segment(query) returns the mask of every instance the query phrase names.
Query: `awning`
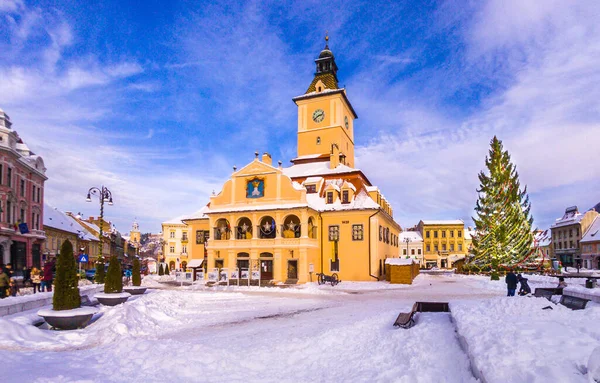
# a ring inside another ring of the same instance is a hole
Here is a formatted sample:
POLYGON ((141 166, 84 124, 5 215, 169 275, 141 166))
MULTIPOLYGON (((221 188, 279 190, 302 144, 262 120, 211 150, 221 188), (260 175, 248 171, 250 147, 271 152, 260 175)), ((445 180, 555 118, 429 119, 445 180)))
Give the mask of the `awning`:
POLYGON ((189 261, 186 266, 188 268, 198 268, 202 266, 204 260, 202 259, 193 259, 189 261))

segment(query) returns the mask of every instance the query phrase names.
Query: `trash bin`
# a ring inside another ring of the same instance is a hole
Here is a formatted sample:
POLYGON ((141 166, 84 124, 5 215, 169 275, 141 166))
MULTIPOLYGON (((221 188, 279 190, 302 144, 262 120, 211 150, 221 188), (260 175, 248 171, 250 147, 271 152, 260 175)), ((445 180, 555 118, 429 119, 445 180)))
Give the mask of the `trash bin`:
POLYGON ((592 279, 587 279, 585 284, 586 288, 590 288, 591 289, 595 287, 596 285, 596 280, 592 279))

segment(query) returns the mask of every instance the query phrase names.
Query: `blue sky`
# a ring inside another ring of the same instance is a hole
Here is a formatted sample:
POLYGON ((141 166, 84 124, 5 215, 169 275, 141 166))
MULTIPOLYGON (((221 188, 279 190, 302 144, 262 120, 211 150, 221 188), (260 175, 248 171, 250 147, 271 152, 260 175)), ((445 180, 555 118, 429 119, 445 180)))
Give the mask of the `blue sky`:
POLYGON ((43 155, 47 168, 46 201, 62 210, 97 215, 97 206, 83 202, 88 188, 105 183, 114 193, 115 203, 106 214, 124 232, 136 216, 143 231, 159 231, 161 221, 200 209, 214 190, 218 192, 236 164, 239 168, 253 159, 255 150, 267 151, 285 163, 296 155, 296 108, 290 98, 303 93, 312 79, 315 57, 323 47, 326 30, 339 68, 338 76, 359 116, 356 126, 357 164, 392 202, 396 220, 405 228, 423 219, 461 218, 469 222, 476 198, 477 172, 483 168, 489 140, 496 134, 503 141, 529 190, 536 224, 544 229, 571 204, 586 210, 600 201, 600 48, 599 1, 509 0, 426 2, 348 1, 250 2, 144 1, 104 1, 100 2, 0 0, 0 107, 11 116, 13 127, 37 154, 43 155))

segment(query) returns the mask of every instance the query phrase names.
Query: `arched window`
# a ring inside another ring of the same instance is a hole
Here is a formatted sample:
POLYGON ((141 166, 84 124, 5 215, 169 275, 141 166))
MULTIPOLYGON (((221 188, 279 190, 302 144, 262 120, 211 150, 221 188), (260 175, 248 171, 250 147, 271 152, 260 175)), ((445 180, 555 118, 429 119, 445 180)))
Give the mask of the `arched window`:
POLYGON ((187 263, 188 262, 185 261, 181 262, 181 268, 184 272, 185 271, 187 267, 187 263))
POLYGON ((169 264, 169 270, 171 271, 175 269, 175 261, 170 261, 169 264))
POLYGON ((323 89, 319 86, 317 90, 319 92, 323 91, 321 90, 323 89))
POLYGON ((318 137, 316 139, 316 144, 319 145, 321 144, 321 139, 322 138, 318 137))
POLYGON ((223 218, 217 220, 216 225, 214 229, 214 239, 217 240, 226 240, 230 239, 231 231, 231 227, 228 220, 223 218))
POLYGON ((236 239, 251 239, 252 237, 252 223, 250 219, 246 217, 243 217, 239 219, 235 232, 236 232, 236 239))
POLYGON ((301 234, 301 228, 300 219, 295 215, 289 215, 284 219, 284 223, 282 227, 282 238, 300 238, 301 234))
POLYGON ((276 237, 276 224, 273 218, 269 216, 264 216, 260 221, 258 228, 259 238, 271 239, 276 237))

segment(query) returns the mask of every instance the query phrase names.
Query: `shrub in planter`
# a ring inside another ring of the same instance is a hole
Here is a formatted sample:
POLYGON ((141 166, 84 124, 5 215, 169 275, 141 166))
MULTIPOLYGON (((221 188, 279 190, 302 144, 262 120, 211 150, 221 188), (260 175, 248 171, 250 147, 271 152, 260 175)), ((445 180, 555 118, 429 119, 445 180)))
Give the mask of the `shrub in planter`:
POLYGON ((105 280, 104 293, 121 293, 123 289, 123 284, 121 266, 116 256, 112 256, 109 261, 109 265, 105 280))
POLYGON ((165 264, 165 269, 164 273, 165 275, 169 275, 170 273, 168 264, 165 264))
POLYGON ((139 259, 135 258, 133 262, 132 277, 132 282, 133 286, 140 286, 141 284, 140 267, 140 263, 139 259))
POLYGON ((81 304, 81 300, 78 285, 78 276, 77 267, 73 253, 73 248, 71 242, 66 239, 61 246, 60 254, 57 258, 56 268, 55 287, 53 298, 53 307, 55 311, 68 310, 79 308, 81 304))
POLYGON ((162 263, 159 266, 158 274, 159 276, 163 276, 164 275, 164 271, 162 263))
POLYGON ((105 264, 104 259, 101 255, 97 260, 96 265, 96 271, 95 276, 94 278, 96 283, 101 284, 105 282, 105 264))

